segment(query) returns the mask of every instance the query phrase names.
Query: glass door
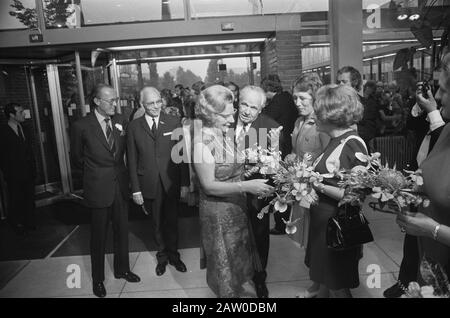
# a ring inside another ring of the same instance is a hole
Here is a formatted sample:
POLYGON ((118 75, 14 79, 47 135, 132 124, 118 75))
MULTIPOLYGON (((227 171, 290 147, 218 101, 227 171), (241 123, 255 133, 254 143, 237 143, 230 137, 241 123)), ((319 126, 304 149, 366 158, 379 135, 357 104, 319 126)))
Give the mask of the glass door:
POLYGON ((49 75, 48 80, 50 88, 55 127, 57 148, 58 148, 59 166, 63 181, 64 193, 79 195, 82 191, 82 171, 75 169, 71 163, 70 158, 70 136, 72 127, 75 122, 90 113, 91 109, 89 105, 91 92, 97 83, 104 83, 107 76, 106 68, 102 66, 98 67, 91 67, 88 62, 79 61, 79 56, 75 54, 73 59, 63 64, 55 64, 47 65, 47 71, 49 75))

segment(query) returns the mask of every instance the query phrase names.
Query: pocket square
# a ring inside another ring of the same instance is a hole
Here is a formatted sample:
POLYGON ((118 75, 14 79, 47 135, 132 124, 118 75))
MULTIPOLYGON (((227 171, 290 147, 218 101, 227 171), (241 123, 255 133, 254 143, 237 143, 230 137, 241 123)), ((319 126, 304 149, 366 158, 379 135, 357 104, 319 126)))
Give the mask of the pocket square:
POLYGON ((166 132, 168 133, 164 133, 163 136, 173 135, 172 134, 172 132, 166 132))

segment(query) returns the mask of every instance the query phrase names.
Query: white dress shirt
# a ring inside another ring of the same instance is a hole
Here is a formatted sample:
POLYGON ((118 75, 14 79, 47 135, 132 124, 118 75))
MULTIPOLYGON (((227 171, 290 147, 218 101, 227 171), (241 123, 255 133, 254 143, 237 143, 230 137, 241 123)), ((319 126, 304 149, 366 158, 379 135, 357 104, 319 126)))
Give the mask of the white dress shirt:
MULTIPOLYGON (((95 109, 94 112, 98 121, 102 128, 102 130, 106 139, 107 139, 106 130, 106 124, 105 119, 106 117, 102 115, 95 109)), ((112 121, 110 117, 109 125, 112 131, 112 121)))
POLYGON ((152 130, 153 122, 153 118, 156 125, 156 129, 158 129, 159 123, 159 119, 160 115, 159 115, 156 117, 152 117, 147 114, 145 114, 145 118, 150 129, 151 130, 152 130))

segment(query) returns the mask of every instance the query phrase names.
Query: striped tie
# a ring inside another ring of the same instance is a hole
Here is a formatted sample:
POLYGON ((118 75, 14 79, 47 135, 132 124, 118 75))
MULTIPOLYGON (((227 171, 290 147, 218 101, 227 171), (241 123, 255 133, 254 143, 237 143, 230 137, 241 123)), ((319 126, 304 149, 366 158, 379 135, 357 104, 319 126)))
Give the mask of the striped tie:
POLYGON ((108 144, 111 152, 115 155, 115 150, 116 152, 114 138, 110 124, 110 118, 105 118, 106 128, 106 135, 108 144))

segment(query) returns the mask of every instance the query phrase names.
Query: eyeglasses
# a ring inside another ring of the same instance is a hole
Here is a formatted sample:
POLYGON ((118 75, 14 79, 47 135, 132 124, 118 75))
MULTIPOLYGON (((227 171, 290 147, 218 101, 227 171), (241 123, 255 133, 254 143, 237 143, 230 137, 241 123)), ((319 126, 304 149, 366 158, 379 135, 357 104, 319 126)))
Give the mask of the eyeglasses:
POLYGON ((227 114, 217 113, 216 114, 226 119, 231 116, 234 116, 236 114, 237 110, 235 108, 232 113, 227 114))
POLYGON ((116 99, 107 100, 102 98, 98 98, 101 100, 111 105, 116 104, 118 104, 119 100, 119 98, 114 98, 116 99))
POLYGON ((245 109, 248 108, 251 110, 249 111, 255 112, 259 111, 260 108, 258 106, 252 105, 248 105, 247 103, 243 102, 242 101, 239 105, 240 110, 241 109, 245 109))
POLYGON ((144 107, 152 107, 156 105, 160 105, 162 104, 162 100, 161 99, 156 101, 150 102, 142 103, 144 107))

